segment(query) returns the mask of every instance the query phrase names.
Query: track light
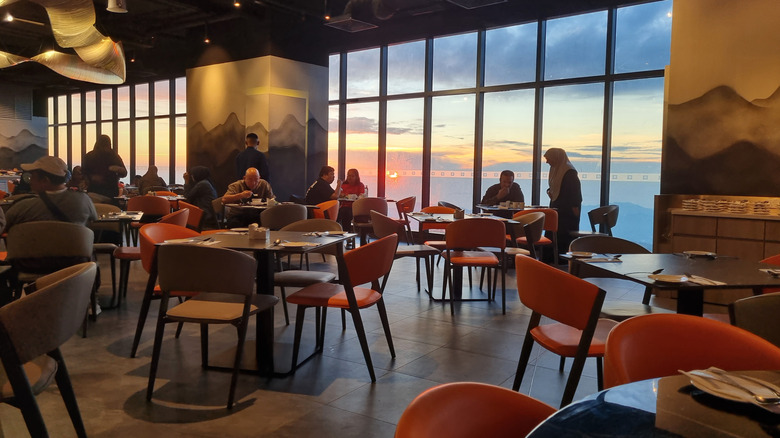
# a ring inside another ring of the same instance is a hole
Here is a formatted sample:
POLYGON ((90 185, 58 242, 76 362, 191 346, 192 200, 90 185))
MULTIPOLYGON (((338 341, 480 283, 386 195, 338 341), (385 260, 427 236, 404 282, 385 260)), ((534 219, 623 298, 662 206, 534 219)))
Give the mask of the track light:
POLYGON ((126 4, 126 0, 108 0, 107 11, 117 13, 127 13, 126 4))

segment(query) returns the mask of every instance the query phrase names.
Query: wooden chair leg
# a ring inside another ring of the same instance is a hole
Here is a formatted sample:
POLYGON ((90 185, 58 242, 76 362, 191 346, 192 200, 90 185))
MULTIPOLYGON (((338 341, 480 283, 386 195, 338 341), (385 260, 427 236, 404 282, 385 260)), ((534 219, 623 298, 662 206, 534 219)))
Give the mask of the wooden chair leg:
POLYGON ((80 413, 75 395, 64 360, 59 349, 55 349, 51 354, 52 358, 57 362, 58 368, 55 377, 58 389, 66 406, 68 413, 78 437, 85 437, 87 436, 83 420, 80 413))

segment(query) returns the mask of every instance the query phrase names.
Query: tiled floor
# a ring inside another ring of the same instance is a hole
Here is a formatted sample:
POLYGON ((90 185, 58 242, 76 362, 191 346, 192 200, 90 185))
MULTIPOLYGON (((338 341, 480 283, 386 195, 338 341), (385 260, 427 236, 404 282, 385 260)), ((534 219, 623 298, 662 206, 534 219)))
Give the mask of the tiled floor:
MULTIPOLYGON (((225 409, 230 373, 200 369, 199 329, 194 325, 185 326, 181 339, 174 339, 172 326, 166 333, 154 397, 150 404, 145 398, 157 304, 153 303, 137 358, 129 358, 146 272, 134 261, 128 300, 120 309, 105 310, 90 327, 88 338, 74 337, 66 343, 63 350, 89 436, 96 437, 154 436, 181 437, 328 437, 392 437, 397 422, 406 405, 420 392, 439 383, 458 381, 479 381, 511 388, 529 313, 518 299, 513 270, 507 279, 507 315, 501 315, 500 303, 473 302, 458 304, 453 318, 447 306, 429 301, 427 294, 416 291, 413 259, 396 260, 385 295, 397 358, 391 358, 375 308, 362 311, 378 381, 372 385, 350 319, 344 332, 337 311, 329 314, 324 353, 307 362, 291 377, 270 379, 242 373, 238 382, 237 404, 231 412, 225 409)), ((568 373, 558 373, 558 357, 539 349, 535 350, 520 390, 557 407, 568 373)), ((37 398, 52 437, 75 436, 55 384, 37 398)), ((294 325, 285 326, 280 304, 275 313, 275 353, 277 369, 289 367, 294 325)), ((212 358, 230 360, 236 332, 229 328, 212 328, 210 341, 212 358)), ((0 405, 0 420, 5 437, 28 436, 21 415, 14 407, 0 405)), ((589 359, 574 400, 596 392, 595 361, 589 359)), ((630 285, 609 296, 607 300, 641 300, 642 288, 630 285)), ((302 354, 312 349, 314 314, 308 311, 302 354)), ((110 291, 109 281, 104 281, 101 301, 108 302, 110 291)), ((441 267, 437 271, 435 294, 440 295, 441 267)), ((316 268, 327 269, 321 262, 316 268)), ((291 319, 296 313, 291 305, 291 319)))

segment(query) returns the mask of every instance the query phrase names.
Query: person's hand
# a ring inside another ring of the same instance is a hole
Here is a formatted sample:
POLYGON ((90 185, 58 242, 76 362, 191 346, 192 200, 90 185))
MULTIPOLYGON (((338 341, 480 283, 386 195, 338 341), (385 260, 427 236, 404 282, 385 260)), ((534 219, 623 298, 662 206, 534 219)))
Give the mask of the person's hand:
POLYGON ((241 193, 242 197, 242 198, 247 199, 252 197, 253 196, 253 192, 249 190, 246 190, 241 193))
POLYGON ((509 193, 509 187, 506 187, 502 186, 499 190, 497 194, 497 198, 502 199, 507 197, 509 193))
POLYGON ((189 176, 188 172, 184 172, 183 177, 183 178, 185 182, 189 181, 189 176))

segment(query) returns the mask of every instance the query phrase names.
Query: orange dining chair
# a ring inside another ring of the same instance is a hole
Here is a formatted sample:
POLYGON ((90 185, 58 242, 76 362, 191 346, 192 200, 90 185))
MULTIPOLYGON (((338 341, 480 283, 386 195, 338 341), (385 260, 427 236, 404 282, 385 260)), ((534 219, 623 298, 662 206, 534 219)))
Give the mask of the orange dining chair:
MULTIPOLYGON (((425 245, 399 245, 396 250, 395 258, 410 257, 415 257, 416 265, 416 280, 418 293, 420 290, 420 259, 424 259, 427 282, 427 293, 432 294, 433 283, 432 260, 434 256, 439 255, 440 251, 435 248, 425 245)), ((375 211, 371 211, 371 220, 373 224, 374 233, 378 238, 382 238, 392 234, 398 234, 404 226, 394 219, 375 211)))
POLYGON ((188 222, 190 211, 189 209, 181 209, 167 214, 160 219, 157 223, 163 223, 177 225, 182 227, 186 227, 188 222))
POLYGON ((399 218, 397 221, 404 227, 405 236, 406 243, 413 244, 414 242, 410 221, 408 217, 409 213, 413 212, 416 204, 416 196, 410 196, 397 201, 396 202, 396 206, 399 218))
POLYGON ((425 391, 419 395, 407 406, 397 424, 395 438, 469 438, 479 436, 498 438, 522 437, 527 435, 540 423, 557 411, 552 407, 531 397, 502 387, 476 382, 454 382, 436 386, 425 391))
POLYGON ((227 404, 229 410, 233 406, 248 324, 250 316, 271 309, 279 301, 275 296, 254 293, 257 263, 252 256, 234 250, 188 244, 168 244, 158 247, 158 275, 162 298, 157 323, 146 397, 147 401, 151 401, 161 352, 165 325, 169 323, 194 323, 200 325, 202 368, 208 369, 208 324, 229 324, 235 326, 237 331, 237 343, 227 404), (172 291, 185 290, 197 292, 196 297, 169 308, 168 303, 172 291))
POLYGON ((154 196, 147 196, 137 196, 127 199, 126 211, 142 211, 144 214, 140 221, 131 223, 129 228, 134 246, 138 244, 138 230, 143 224, 155 222, 165 215, 171 212, 170 204, 167 199, 154 196))
POLYGON ((329 219, 334 221, 337 220, 338 213, 339 209, 339 200, 329 200, 316 205, 318 209, 313 209, 313 218, 329 219))
POLYGON ((189 210, 189 214, 186 226, 198 232, 202 232, 204 213, 204 211, 200 208, 194 205, 184 201, 179 201, 179 208, 189 210))
POLYGON ((290 295, 286 301, 297 305, 297 310, 292 361, 292 373, 298 366, 298 356, 306 308, 315 307, 321 314, 321 324, 315 327, 315 336, 316 342, 314 355, 323 351, 326 322, 327 308, 345 309, 351 314, 372 383, 376 380, 365 330, 359 310, 376 305, 384 331, 391 355, 395 359, 395 354, 385 306, 382 294, 392 267, 398 240, 397 235, 393 234, 345 253, 338 261, 340 284, 326 283, 319 283, 308 286, 290 295), (358 286, 368 283, 372 286, 368 288, 358 286))
MULTIPOLYGON (((513 215, 513 220, 523 215, 535 212, 543 212, 545 216, 544 230, 550 232, 552 239, 545 236, 542 236, 536 244, 538 246, 549 246, 552 248, 554 263, 559 264, 557 239, 558 225, 558 215, 557 210, 550 208, 540 208, 538 209, 528 209, 518 212, 513 215)), ((522 236, 517 238, 517 244, 521 246, 528 246, 528 243, 524 236, 522 236)))
MULTIPOLYGON (((536 242, 541 238, 543 231, 545 214, 541 212, 536 212, 513 219, 518 223, 505 223, 508 231, 511 231, 507 236, 507 246, 505 249, 505 258, 512 262, 517 254, 528 255, 534 258, 538 259, 535 249, 536 242), (517 247, 516 238, 520 236, 524 236, 529 244, 527 249, 517 247)), ((482 286, 486 271, 488 275, 488 281, 490 284, 489 268, 483 268, 480 280, 480 289, 482 286)), ((494 294, 497 281, 498 270, 494 270, 493 287, 494 294)), ((481 248, 480 250, 497 252, 495 248, 481 248)))
POLYGON ((594 285, 556 268, 527 256, 517 255, 515 261, 518 292, 522 303, 532 311, 521 352, 513 387, 515 391, 519 390, 535 342, 547 350, 564 357, 573 357, 574 359, 561 402, 561 407, 568 405, 572 401, 587 357, 595 357, 597 361, 598 383, 599 391, 603 386, 602 359, 604 355, 605 340, 609 332, 617 323, 607 319, 599 319, 600 310, 606 293, 594 285), (542 316, 552 319, 554 323, 539 325, 542 316))
MULTIPOLYGON (((450 292, 450 306, 451 314, 454 314, 454 308, 455 294, 452 269, 479 267, 501 269, 502 293, 502 314, 506 312, 505 280, 506 264, 501 262, 504 260, 506 244, 506 227, 502 221, 490 218, 473 218, 455 221, 449 224, 445 236, 446 246, 442 256, 445 260, 445 266, 442 299, 446 299, 446 292, 448 285, 450 292), (481 251, 479 247, 491 247, 497 251, 498 256, 490 251, 481 251)), ((487 300, 491 302, 494 298, 489 290, 487 300)))
POLYGON ((651 314, 634 317, 622 322, 613 329, 607 340, 604 361, 604 384, 607 388, 632 382, 678 374, 678 370, 704 369, 713 366, 729 371, 748 370, 780 370, 780 349, 767 340, 740 328, 721 322, 697 316, 678 314, 651 314))
MULTIPOLYGON (((433 238, 434 234, 441 236, 445 234, 448 223, 435 222, 431 221, 424 221, 419 223, 418 229, 418 233, 422 235, 424 240, 424 244, 435 248, 443 252, 446 247, 446 242, 443 240, 437 240, 433 238)), ((429 206, 421 209, 421 213, 434 214, 454 214, 455 209, 438 205, 436 206, 429 206)))
MULTIPOLYGON (((154 223, 144 225, 140 231, 140 251, 142 266, 149 275, 143 298, 136 330, 131 351, 131 357, 135 357, 152 299, 158 299, 163 295, 160 287, 156 285, 156 264, 157 244, 167 240, 189 238, 199 236, 199 233, 179 225, 154 223)), ((183 291, 175 291, 170 294, 180 299, 197 295, 193 292, 183 291)), ((178 328, 177 337, 180 332, 181 327, 178 328)))

